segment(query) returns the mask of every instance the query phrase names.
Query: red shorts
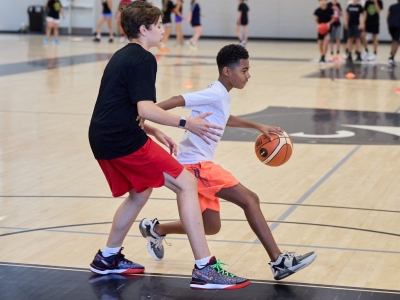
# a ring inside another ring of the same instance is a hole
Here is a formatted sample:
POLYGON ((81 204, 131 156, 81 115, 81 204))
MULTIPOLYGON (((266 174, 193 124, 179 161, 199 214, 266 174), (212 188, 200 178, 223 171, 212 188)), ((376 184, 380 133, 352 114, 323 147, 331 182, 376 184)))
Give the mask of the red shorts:
POLYGON ((138 150, 133 153, 123 157, 109 160, 97 160, 107 180, 114 197, 119 197, 134 189, 136 193, 140 193, 149 188, 156 188, 164 185, 164 172, 175 178, 179 176, 183 170, 183 166, 159 145, 149 137, 147 142, 138 150))
POLYGON ((194 164, 185 164, 184 167, 193 174, 194 174, 197 179, 198 183, 198 194, 201 210, 203 212, 207 209, 209 209, 220 212, 220 205, 219 198, 215 196, 222 188, 227 188, 235 186, 239 183, 237 179, 229 172, 224 169, 219 165, 215 164, 210 161, 205 161, 194 164))

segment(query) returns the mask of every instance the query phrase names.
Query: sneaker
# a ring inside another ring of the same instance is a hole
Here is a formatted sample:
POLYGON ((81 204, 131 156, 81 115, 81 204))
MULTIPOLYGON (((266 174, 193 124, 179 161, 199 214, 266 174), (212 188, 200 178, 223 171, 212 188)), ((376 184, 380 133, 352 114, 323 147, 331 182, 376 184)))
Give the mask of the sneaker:
POLYGON ((159 260, 163 259, 164 255, 164 251, 163 242, 166 236, 162 236, 158 234, 154 231, 154 227, 160 222, 155 218, 154 220, 146 219, 146 218, 141 221, 139 225, 139 229, 143 237, 147 239, 148 243, 147 244, 147 249, 150 254, 155 260, 159 260))
POLYGON ((363 61, 360 55, 358 53, 356 60, 356 62, 362 62, 363 61))
POLYGON ((323 57, 321 57, 319 61, 319 65, 320 64, 322 65, 326 63, 325 58, 323 57))
POLYGON ((100 38, 96 37, 92 40, 95 42, 99 42, 102 40, 100 38))
POLYGON ((367 52, 365 51, 361 58, 362 58, 363 61, 369 60, 370 55, 369 52, 367 52))
POLYGON ((190 288, 199 290, 203 289, 214 290, 231 290, 244 288, 250 284, 249 280, 245 278, 238 277, 222 269, 221 265, 225 265, 213 256, 207 265, 200 269, 195 265, 192 274, 192 279, 190 284, 190 288))
POLYGON ((376 59, 376 55, 372 53, 372 55, 371 53, 368 57, 368 61, 375 61, 376 59))
POLYGON ((48 38, 45 38, 43 41, 44 44, 48 44, 49 40, 48 38))
POLYGON ((102 275, 114 273, 119 274, 133 274, 144 273, 145 269, 142 265, 133 262, 124 258, 124 255, 120 252, 124 249, 121 247, 120 251, 116 254, 109 257, 103 257, 102 252, 99 250, 89 268, 94 273, 102 275))
POLYGON ((108 41, 109 43, 113 43, 114 40, 111 36, 108 41))
POLYGON ((269 264, 271 268, 275 280, 280 280, 287 277, 304 268, 313 262, 317 256, 315 252, 310 252, 304 255, 299 255, 294 252, 289 252, 285 251, 285 252, 279 255, 278 259, 274 262, 270 262, 269 264))
POLYGON ((54 41, 56 45, 59 45, 60 43, 61 42, 57 39, 54 40, 54 41))
POLYGON ((396 63, 393 58, 389 58, 388 62, 390 66, 395 67, 396 67, 396 63))

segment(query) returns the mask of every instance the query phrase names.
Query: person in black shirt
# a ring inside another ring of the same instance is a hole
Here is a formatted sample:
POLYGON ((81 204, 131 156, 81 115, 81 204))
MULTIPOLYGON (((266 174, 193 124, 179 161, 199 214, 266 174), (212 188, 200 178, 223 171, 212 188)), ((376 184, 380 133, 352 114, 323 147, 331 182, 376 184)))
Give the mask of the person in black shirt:
POLYGON ((106 21, 109 31, 109 43, 112 43, 114 38, 112 24, 112 0, 101 0, 102 4, 102 15, 100 19, 99 20, 97 28, 97 33, 94 39, 92 40, 95 42, 100 42, 101 40, 101 34, 102 26, 106 21))
POLYGON ((357 55, 356 61, 362 61, 361 56, 361 31, 363 30, 365 21, 360 22, 360 18, 363 14, 364 9, 361 5, 359 0, 353 0, 353 2, 348 5, 346 12, 345 24, 345 28, 348 33, 348 39, 346 49, 347 59, 352 61, 352 52, 353 44, 356 43, 356 57, 357 55))
POLYGON ((58 35, 59 37, 59 33, 60 13, 61 13, 63 17, 64 20, 66 18, 65 17, 61 2, 58 0, 48 0, 46 6, 46 8, 48 11, 46 19, 46 36, 44 40, 45 45, 49 42, 49 39, 52 29, 54 30, 55 43, 59 45, 58 35))
POLYGON ((363 45, 365 49, 365 53, 363 55, 362 59, 372 61, 376 60, 377 51, 378 47, 378 38, 380 21, 379 14, 383 8, 383 4, 381 0, 366 0, 364 7, 364 18, 365 22, 361 40, 363 45), (372 34, 372 38, 374 47, 374 54, 370 54, 368 50, 368 43, 366 37, 367 33, 372 34))
MULTIPOLYGON (((326 23, 329 27, 332 24, 333 20, 334 14, 332 9, 328 7, 327 2, 327 0, 319 0, 320 7, 315 10, 314 13, 316 25, 318 31, 318 25, 322 23, 326 23)), ((321 57, 319 63, 324 65, 325 61, 325 56, 327 51, 327 47, 329 40, 329 32, 325 33, 327 34, 322 34, 318 33, 318 44, 321 57)))
POLYGON ((150 196, 153 188, 165 186, 177 194, 179 215, 186 231, 196 260, 193 275, 205 285, 201 289, 208 289, 217 285, 219 279, 218 289, 243 287, 250 283, 247 279, 234 276, 218 267, 220 274, 215 272, 217 261, 210 253, 205 236, 203 223, 198 198, 196 178, 175 159, 170 154, 177 154, 177 147, 173 140, 154 127, 144 123, 144 119, 160 124, 185 129, 197 135, 207 143, 219 141, 216 137, 222 135, 214 130, 223 130, 221 126, 211 124, 203 120, 213 112, 202 113, 188 120, 165 111, 156 104, 156 90, 155 86, 157 67, 156 59, 149 49, 160 44, 164 31, 161 18, 162 12, 150 3, 139 1, 134 1, 123 9, 121 16, 121 25, 130 43, 116 52, 112 57, 105 68, 89 128, 89 140, 92 151, 106 178, 114 197, 119 197, 129 193, 114 215, 112 227, 104 251, 98 251, 90 265, 90 271, 102 275, 113 273, 126 274, 144 273, 144 267, 127 259, 121 254, 123 242, 129 230, 150 196), (151 139, 148 135, 152 136, 169 149, 169 153, 151 139))
POLYGON ((336 1, 338 0, 332 0, 332 1, 328 3, 328 8, 332 9, 334 16, 330 31, 330 43, 331 55, 332 57, 330 61, 341 60, 340 56, 341 32, 341 25, 340 18, 342 15, 342 10, 341 5, 336 1), (334 55, 334 46, 336 43, 336 58, 334 55))
POLYGON ((238 13, 238 18, 236 28, 236 34, 238 37, 240 44, 241 45, 245 47, 246 44, 248 40, 248 26, 247 28, 248 22, 248 14, 249 8, 245 2, 245 0, 239 0, 238 13), (240 30, 242 26, 243 30, 243 34, 242 36, 241 30, 240 30))
POLYGON ((162 13, 163 11, 163 17, 162 21, 165 28, 165 32, 163 37, 163 41, 159 47, 159 50, 164 53, 168 53, 170 51, 169 50, 166 45, 169 39, 169 37, 171 33, 172 24, 171 15, 174 10, 175 6, 171 0, 163 0, 163 8, 162 13))
POLYGON ((387 16, 387 20, 389 32, 392 38, 391 50, 389 60, 389 64, 395 68, 396 64, 394 58, 397 52, 400 38, 400 0, 398 0, 398 3, 391 5, 389 8, 387 16))

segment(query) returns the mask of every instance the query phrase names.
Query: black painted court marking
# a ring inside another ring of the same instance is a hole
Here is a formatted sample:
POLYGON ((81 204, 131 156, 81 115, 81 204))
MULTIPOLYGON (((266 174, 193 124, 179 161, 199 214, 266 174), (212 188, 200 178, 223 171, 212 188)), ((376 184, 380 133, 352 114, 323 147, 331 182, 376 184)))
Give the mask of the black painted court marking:
MULTIPOLYGON (((351 151, 337 164, 326 174, 315 184, 302 196, 296 201, 296 204, 301 204, 314 192, 330 177, 352 156, 359 150, 361 146, 359 145, 358 145, 351 151)), ((288 217, 296 210, 298 206, 292 206, 280 216, 277 220, 282 222, 275 222, 271 225, 270 226, 271 231, 273 231, 277 226, 278 228, 279 223, 286 223, 281 221, 283 221, 288 217)), ((256 241, 260 242, 258 240, 258 239, 256 241)))
MULTIPOLYGON (((271 61, 292 62, 309 62, 313 59, 303 58, 284 58, 264 57, 255 57, 251 56, 250 59, 252 61, 271 61)), ((196 59, 211 59, 214 61, 214 65, 216 65, 215 61, 216 57, 216 56, 195 55, 191 56, 192 55, 178 55, 172 54, 162 55, 158 55, 156 54, 157 57, 164 58, 175 58, 196 59)))
MULTIPOLYGON (((265 205, 272 205, 295 206, 309 207, 322 208, 328 208, 350 210, 370 211, 375 212, 396 213, 400 213, 400 211, 396 210, 392 210, 378 209, 357 207, 343 206, 322 205, 314 204, 307 204, 291 203, 260 201, 260 204, 265 205)), ((73 196, 61 195, 57 196, 51 195, 53 196, 47 195, 40 196, 30 195, 0 195, 0 198, 66 198, 75 199, 73 198, 80 199, 119 199, 117 198, 124 199, 123 196, 116 198, 109 196, 73 196)), ((176 201, 176 198, 168 198, 150 197, 149 200, 170 201, 176 201)), ((231 202, 221 199, 220 200, 221 203, 231 203, 231 202)))
POLYGON ((64 67, 108 60, 114 55, 110 53, 89 53, 91 54, 75 55, 73 56, 55 57, 17 63, 3 64, 0 65, 0 76, 6 76, 25 73, 54 69, 64 67))

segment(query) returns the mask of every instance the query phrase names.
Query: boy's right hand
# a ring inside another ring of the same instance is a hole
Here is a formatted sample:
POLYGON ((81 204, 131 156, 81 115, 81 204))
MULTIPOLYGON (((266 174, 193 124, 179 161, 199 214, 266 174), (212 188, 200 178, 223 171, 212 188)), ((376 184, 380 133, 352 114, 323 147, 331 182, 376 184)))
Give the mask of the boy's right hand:
POLYGON ((216 125, 210 123, 203 119, 212 114, 212 112, 208 112, 197 115, 196 117, 187 119, 186 125, 185 125, 184 129, 186 129, 195 134, 201 138, 208 144, 210 144, 209 140, 211 140, 218 143, 218 139, 215 138, 215 136, 221 137, 222 135, 214 130, 212 129, 217 129, 222 130, 224 129, 220 126, 216 125))

